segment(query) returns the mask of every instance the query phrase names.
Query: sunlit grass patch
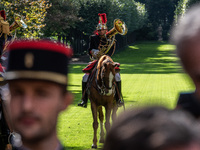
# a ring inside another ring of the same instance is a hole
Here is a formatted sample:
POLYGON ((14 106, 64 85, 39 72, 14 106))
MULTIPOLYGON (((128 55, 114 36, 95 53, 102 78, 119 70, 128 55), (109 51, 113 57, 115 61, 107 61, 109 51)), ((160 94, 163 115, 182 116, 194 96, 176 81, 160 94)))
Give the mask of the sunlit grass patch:
POLYGON ((151 63, 156 62, 154 63, 164 62, 166 63, 171 62, 178 61, 178 59, 176 56, 175 50, 175 46, 172 45, 167 43, 149 42, 145 42, 143 43, 137 43, 134 45, 132 45, 121 51, 115 55, 113 57, 114 60, 121 63, 151 63))

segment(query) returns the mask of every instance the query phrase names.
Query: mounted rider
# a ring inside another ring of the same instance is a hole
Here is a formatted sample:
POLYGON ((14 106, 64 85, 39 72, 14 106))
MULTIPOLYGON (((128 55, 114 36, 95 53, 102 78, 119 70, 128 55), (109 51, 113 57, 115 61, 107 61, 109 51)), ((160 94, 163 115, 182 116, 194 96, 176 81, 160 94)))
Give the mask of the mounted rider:
MULTIPOLYGON (((109 31, 106 25, 107 21, 106 14, 104 13, 100 14, 99 12, 99 22, 96 28, 95 34, 90 36, 90 41, 88 50, 88 54, 90 55, 91 60, 94 60, 88 64, 82 71, 85 73, 82 80, 82 97, 81 102, 77 105, 83 107, 87 107, 88 95, 87 91, 86 90, 87 86, 87 82, 90 74, 93 69, 96 65, 98 61, 98 60, 101 56, 106 54, 107 55, 111 56, 114 54, 116 45, 115 34, 120 33, 121 35, 125 35, 127 32, 127 28, 124 22, 119 19, 115 19, 114 24, 114 28, 109 31)), ((121 78, 119 73, 116 73, 115 78, 117 91, 115 95, 116 103, 117 101, 118 106, 122 106, 124 103, 121 99, 121 78)), ((120 64, 114 69, 119 70, 119 68, 120 64)))

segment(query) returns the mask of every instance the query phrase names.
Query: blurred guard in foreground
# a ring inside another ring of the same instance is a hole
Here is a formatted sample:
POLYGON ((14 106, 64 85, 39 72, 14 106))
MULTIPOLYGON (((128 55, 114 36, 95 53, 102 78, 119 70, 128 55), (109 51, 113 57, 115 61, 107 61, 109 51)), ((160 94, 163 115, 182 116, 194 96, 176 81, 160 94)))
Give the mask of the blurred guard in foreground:
POLYGON ((200 20, 199 16, 200 12, 200 5, 196 5, 196 6, 191 7, 186 13, 182 19, 181 17, 177 25, 173 28, 171 37, 173 44, 175 44, 176 45, 177 53, 181 61, 182 65, 186 72, 191 78, 196 88, 194 92, 182 93, 180 95, 178 99, 177 105, 177 109, 182 109, 186 110, 191 113, 191 114, 197 118, 200 118, 200 41, 200 20))
POLYGON ((65 110, 68 105, 72 102, 72 96, 66 89, 68 81, 67 72, 68 74, 68 61, 72 54, 72 50, 63 46, 63 45, 48 41, 31 41, 26 40, 22 41, 16 41, 9 45, 8 50, 9 55, 8 60, 8 64, 6 72, 6 81, 8 81, 11 95, 10 106, 11 112, 11 116, 13 124, 14 130, 21 135, 21 143, 20 140, 20 135, 14 144, 15 149, 32 150, 62 150, 63 148, 58 139, 56 131, 56 127, 58 115, 61 111, 65 110), (51 60, 56 60, 56 64, 54 61, 51 60))
POLYGON ((119 116, 117 120, 113 124, 107 136, 104 146, 103 150, 200 150, 200 130, 198 122, 189 114, 179 110, 169 110, 165 108, 159 107, 148 107, 146 108, 141 108, 127 111, 119 116))

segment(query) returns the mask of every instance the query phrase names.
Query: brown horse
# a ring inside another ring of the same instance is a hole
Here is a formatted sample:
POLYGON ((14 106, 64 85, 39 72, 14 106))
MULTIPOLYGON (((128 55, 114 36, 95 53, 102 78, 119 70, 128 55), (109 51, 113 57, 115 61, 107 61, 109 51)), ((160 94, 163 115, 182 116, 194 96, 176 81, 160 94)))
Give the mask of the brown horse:
POLYGON ((97 137, 98 119, 97 117, 99 113, 100 127, 100 138, 99 142, 104 144, 104 134, 103 125, 104 115, 102 110, 102 106, 106 107, 105 108, 105 117, 106 119, 105 124, 105 128, 107 132, 110 128, 110 117, 112 113, 112 119, 113 121, 116 117, 116 113, 117 109, 116 102, 114 96, 115 92, 115 73, 116 75, 115 67, 118 63, 114 63, 112 59, 108 56, 107 55, 103 55, 99 60, 97 66, 93 72, 93 77, 89 78, 91 79, 89 89, 89 98, 91 102, 91 108, 93 116, 93 124, 94 134, 92 148, 97 148, 97 137))

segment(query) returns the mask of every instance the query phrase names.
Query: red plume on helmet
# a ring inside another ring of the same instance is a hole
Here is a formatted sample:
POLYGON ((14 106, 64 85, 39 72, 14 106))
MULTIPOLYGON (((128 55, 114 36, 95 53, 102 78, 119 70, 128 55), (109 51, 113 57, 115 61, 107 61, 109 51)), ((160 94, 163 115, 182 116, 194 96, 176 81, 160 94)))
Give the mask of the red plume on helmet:
POLYGON ((6 18, 5 10, 1 10, 0 12, 1 18, 2 16, 5 22, 6 18))
POLYGON ((99 22, 96 28, 97 30, 106 29, 107 29, 106 22, 107 24, 107 18, 105 13, 100 14, 102 13, 97 14, 99 15, 99 22))
POLYGON ((99 14, 99 23, 105 24, 106 22, 107 24, 107 18, 105 13, 100 14, 99 12, 98 16, 99 14))

